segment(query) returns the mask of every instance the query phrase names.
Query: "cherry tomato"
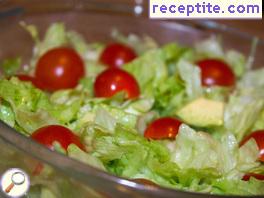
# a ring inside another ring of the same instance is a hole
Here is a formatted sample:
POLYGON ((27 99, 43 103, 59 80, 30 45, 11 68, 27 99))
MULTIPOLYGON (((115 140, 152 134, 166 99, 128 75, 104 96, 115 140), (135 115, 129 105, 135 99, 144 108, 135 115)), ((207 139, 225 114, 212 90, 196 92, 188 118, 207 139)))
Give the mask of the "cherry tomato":
POLYGON ((31 76, 24 74, 17 74, 16 76, 19 80, 29 82, 31 82, 33 85, 35 81, 35 78, 31 76))
POLYGON ((144 137, 151 139, 174 139, 178 133, 179 128, 181 124, 182 123, 178 120, 174 118, 167 117, 163 117, 155 120, 147 127, 144 133, 144 137))
POLYGON ((214 59, 207 59, 197 62, 197 64, 200 67, 201 71, 202 82, 203 86, 212 86, 216 85, 221 86, 227 86, 227 87, 236 85, 235 84, 235 76, 232 70, 229 65, 228 65, 224 62, 220 60, 214 59))
POLYGON ((260 131, 256 131, 252 133, 243 140, 242 140, 240 144, 241 146, 246 143, 249 139, 254 138, 259 148, 260 155, 259 160, 263 162, 264 162, 264 130, 258 130, 260 131))
POLYGON ((141 178, 135 178, 137 179, 133 179, 131 180, 137 183, 149 186, 157 187, 160 186, 155 183, 147 179, 141 178))
POLYGON ((259 180, 264 180, 264 175, 253 173, 249 173, 245 175, 244 175, 242 179, 242 180, 247 181, 249 181, 250 177, 253 177, 259 180))
POLYGON ((140 93, 140 89, 138 84, 136 80, 132 75, 125 71, 117 68, 109 68, 98 75, 95 81, 94 86, 94 93, 96 97, 110 97, 117 93, 123 90, 126 94, 126 98, 130 99, 138 97, 140 93))
POLYGON ((120 67, 124 64, 129 62, 136 58, 137 56, 133 49, 132 49, 129 47, 122 44, 117 43, 113 43, 113 44, 108 45, 103 51, 100 57, 100 60, 101 62, 109 67, 120 67))
POLYGON ((70 144, 74 144, 80 148, 80 149, 85 150, 85 148, 83 144, 81 142, 78 136, 77 136, 69 129, 65 127, 58 125, 49 125, 38 129, 31 135, 31 138, 38 142, 39 143, 44 145, 48 147, 49 149, 54 150, 53 145, 53 144, 56 140, 67 152, 67 149, 70 144))
POLYGON ((27 82, 31 82, 34 86, 40 89, 43 89, 43 85, 34 77, 24 74, 17 74, 16 76, 19 80, 27 82))
POLYGON ((78 54, 71 48, 62 47, 60 48, 55 48, 50 50, 40 57, 37 63, 35 74, 36 78, 40 81, 44 89, 50 91, 54 91, 62 89, 74 88, 78 83, 79 80, 83 77, 85 73, 84 64, 82 60, 78 54))

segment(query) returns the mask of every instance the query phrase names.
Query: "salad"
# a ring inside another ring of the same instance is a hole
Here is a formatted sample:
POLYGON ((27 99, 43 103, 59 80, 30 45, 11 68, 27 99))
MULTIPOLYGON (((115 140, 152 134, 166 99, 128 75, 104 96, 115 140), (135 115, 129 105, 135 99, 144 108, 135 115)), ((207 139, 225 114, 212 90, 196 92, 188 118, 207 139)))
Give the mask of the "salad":
MULTIPOLYGON (((22 63, 22 57, 11 58, 1 61, 0 98, 0 119, 23 134, 54 151, 59 152, 89 165, 118 176, 124 177, 140 183, 189 191, 226 195, 264 195, 264 93, 263 68, 253 70, 251 63, 243 54, 234 50, 224 50, 219 37, 212 37, 188 47, 175 42, 160 46, 151 38, 147 36, 139 37, 133 34, 126 36, 115 30, 112 32, 113 43, 87 43, 82 35, 75 31, 66 29, 63 23, 51 24, 43 38, 40 37, 36 26, 22 23, 23 28, 30 33, 35 43, 32 56, 26 64, 22 63)), ((43 165, 38 164, 32 173, 39 178, 48 173, 43 165)), ((42 185, 51 197, 56 197, 56 192, 46 186, 40 178, 38 185, 42 185)))

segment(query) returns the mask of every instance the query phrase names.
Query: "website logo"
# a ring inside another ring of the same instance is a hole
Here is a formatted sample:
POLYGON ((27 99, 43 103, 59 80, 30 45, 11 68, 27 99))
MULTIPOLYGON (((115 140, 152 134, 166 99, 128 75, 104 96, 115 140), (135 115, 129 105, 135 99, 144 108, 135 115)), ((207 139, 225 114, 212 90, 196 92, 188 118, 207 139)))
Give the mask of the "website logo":
POLYGON ((149 17, 155 19, 202 19, 206 18, 211 19, 262 19, 262 0, 253 0, 249 1, 241 0, 232 1, 212 0, 178 0, 179 1, 171 0, 149 0, 149 17))
POLYGON ((7 195, 7 197, 13 198, 17 198, 21 197, 25 195, 29 189, 30 183, 29 177, 23 170, 16 168, 11 168, 13 169, 8 169, 2 176, 1 178, 0 185, 2 192, 7 195))

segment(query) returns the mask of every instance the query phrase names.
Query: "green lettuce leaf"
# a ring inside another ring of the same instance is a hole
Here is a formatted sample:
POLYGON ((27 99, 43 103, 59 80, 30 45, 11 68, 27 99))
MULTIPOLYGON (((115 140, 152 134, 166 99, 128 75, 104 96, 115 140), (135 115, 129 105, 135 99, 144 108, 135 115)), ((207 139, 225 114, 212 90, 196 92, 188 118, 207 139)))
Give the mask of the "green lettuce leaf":
POLYGON ((87 164, 102 170, 105 170, 105 168, 101 161, 95 157, 88 153, 81 150, 80 148, 73 144, 72 144, 68 146, 67 150, 68 156, 72 158, 80 161, 87 164))
POLYGON ((175 75, 175 74, 177 71, 177 62, 181 59, 192 61, 194 57, 194 54, 192 48, 185 47, 180 45, 177 43, 170 43, 165 45, 161 48, 161 49, 163 53, 165 61, 168 68, 169 75, 175 75))
POLYGON ((176 138, 175 142, 169 143, 167 148, 170 148, 172 160, 175 163, 183 170, 193 169, 202 173, 205 170, 209 171, 213 175, 220 177, 227 177, 235 179, 241 179, 244 173, 249 171, 254 168, 260 165, 257 161, 258 157, 258 148, 255 141, 250 142, 243 147, 240 148, 236 139, 232 134, 223 135, 220 141, 215 140, 209 134, 202 132, 197 132, 185 125, 182 125, 176 138))
POLYGON ((165 80, 164 81, 159 87, 157 87, 154 94, 155 98, 154 109, 159 112, 161 116, 170 115, 174 114, 182 105, 182 104, 186 103, 186 99, 185 88, 184 84, 181 79, 174 75, 175 76, 171 76, 165 80))
POLYGON ((251 127, 253 126, 255 122, 258 118, 260 114, 264 104, 264 100, 261 97, 255 96, 252 92, 248 94, 236 95, 231 95, 225 109, 224 116, 224 124, 227 131, 233 133, 239 141, 246 135, 250 132, 251 127))
POLYGON ((213 58, 217 58, 222 57, 224 56, 224 52, 219 39, 220 38, 214 37, 213 36, 209 38, 198 42, 196 43, 195 44, 194 48, 196 52, 199 56, 203 56, 213 58))
MULTIPOLYGON (((74 90, 68 91, 70 90, 56 92, 49 98, 45 93, 40 90, 36 88, 30 83, 20 81, 16 78, 12 78, 11 80, 0 80, 0 98, 4 101, 9 104, 12 109, 12 112, 14 112, 15 121, 22 130, 28 134, 30 134, 37 129, 45 125, 54 124, 59 124, 66 125, 75 120, 81 106, 83 99, 82 95, 86 93, 82 92, 79 95, 79 92, 74 90)), ((6 109, 1 105, 1 112, 5 113, 6 109)), ((3 121, 8 118, 7 116, 3 121)))
POLYGON ((13 78, 10 80, 0 80, 0 97, 4 100, 8 102, 12 107, 13 108, 17 108, 33 112, 37 111, 40 108, 45 108, 49 105, 48 98, 45 94, 45 93, 34 87, 33 87, 31 83, 23 82, 19 81, 17 78, 13 78))
POLYGON ((234 72, 237 77, 241 77, 245 74, 246 70, 246 64, 247 64, 245 56, 241 53, 237 51, 233 50, 228 50, 225 55, 223 60, 225 60, 232 68, 234 72))
POLYGON ((37 43, 35 50, 38 55, 40 56, 44 53, 50 49, 61 46, 65 45, 67 43, 67 39, 65 27, 63 23, 52 23, 47 30, 43 39, 41 42, 37 43))
POLYGON ((247 89, 263 88, 264 86, 264 81, 263 77, 264 73, 264 68, 262 68, 258 69, 249 71, 243 75, 243 78, 239 81, 239 85, 238 83, 240 89, 249 88, 247 89))
POLYGON ((14 109, 16 121, 17 123, 23 131, 25 131, 27 135, 29 135, 33 133, 37 129, 47 125, 59 124, 59 122, 53 117, 52 117, 50 113, 49 113, 45 110, 39 110, 35 112, 26 111, 15 107, 14 109))
POLYGON ((124 35, 119 32, 118 30, 114 29, 111 34, 112 38, 118 42, 122 43, 129 46, 133 49, 139 54, 143 54, 145 52, 150 50, 155 49, 159 46, 158 45, 154 39, 146 35, 140 37, 134 34, 130 34, 127 36, 124 35))
POLYGON ((230 93, 231 93, 231 89, 228 87, 214 86, 212 87, 203 87, 203 94, 205 98, 213 100, 218 101, 226 102, 230 93))
POLYGON ((150 142, 142 137, 137 135, 129 129, 120 125, 117 125, 114 133, 108 133, 106 129, 101 128, 93 129, 97 131, 94 131, 92 135, 90 128, 86 130, 88 136, 93 138, 90 143, 93 152, 92 155, 100 159, 104 164, 108 170, 120 176, 134 177, 140 172, 144 171, 147 166, 146 164, 151 155, 153 158, 157 158, 159 162, 165 161, 169 159, 168 150, 163 146, 155 142, 150 142))
POLYGON ((212 193, 216 194, 227 195, 244 195, 242 196, 263 195, 264 193, 264 182, 253 178, 252 178, 248 181, 237 180, 223 179, 215 181, 212 185, 213 187, 212 193))
MULTIPOLYGON (((258 148, 255 141, 251 141, 240 148, 234 136, 230 134, 223 136, 220 142, 214 139, 208 134, 201 132, 196 132, 185 125, 182 126, 178 135, 175 141, 167 141, 163 142, 155 141, 149 141, 127 129, 120 125, 117 125, 114 132, 111 132, 107 129, 93 125, 89 125, 85 131, 86 143, 91 150, 93 155, 102 161, 107 170, 116 175, 131 178, 145 178, 163 186, 186 190, 192 190, 202 192, 211 192, 215 189, 214 185, 223 178, 236 181, 240 180, 246 171, 248 172, 260 166, 257 160, 258 148)), ((225 193, 230 193, 227 189, 225 193)))
POLYGON ((5 101, 0 99, 0 119, 10 126, 13 127, 15 126, 15 116, 13 111, 11 107, 8 102, 5 101))
POLYGON ((78 130, 77 131, 81 129, 85 124, 90 122, 94 122, 104 127, 110 129, 108 130, 113 131, 117 123, 119 123, 127 127, 132 128, 136 127, 138 117, 147 111, 152 107, 151 103, 144 100, 141 100, 133 102, 127 102, 126 104, 122 104, 117 105, 109 103, 109 100, 100 99, 91 99, 86 101, 81 107, 78 112, 76 122, 73 123, 73 127, 78 130), (141 107, 145 104, 149 105, 147 109, 147 106, 141 107))
POLYGON ((262 111, 259 115, 257 119, 252 128, 252 131, 261 130, 263 130, 264 128, 264 110, 262 110, 262 111))
POLYGON ((181 78, 185 83, 186 89, 186 93, 189 98, 190 99, 194 99, 199 97, 203 94, 202 93, 201 76, 199 67, 196 66, 185 60, 181 59, 177 64, 178 71, 181 78))
POLYGON ((165 79, 167 78, 168 74, 164 59, 164 56, 161 50, 152 50, 147 52, 133 61, 124 65, 123 68, 134 76, 138 82, 140 86, 142 96, 143 95, 148 96, 152 96, 153 94, 153 90, 161 84, 162 84, 165 79))

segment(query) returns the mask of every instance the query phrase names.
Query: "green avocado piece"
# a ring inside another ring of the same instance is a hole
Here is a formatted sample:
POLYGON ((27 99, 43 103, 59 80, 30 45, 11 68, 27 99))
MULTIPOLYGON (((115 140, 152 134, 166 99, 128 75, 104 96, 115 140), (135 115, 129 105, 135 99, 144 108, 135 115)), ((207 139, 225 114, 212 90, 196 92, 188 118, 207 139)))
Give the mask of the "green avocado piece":
POLYGON ((198 127, 219 126, 223 125, 224 105, 226 104, 223 102, 211 100, 204 98, 198 98, 185 106, 178 111, 176 115, 188 124, 193 125, 198 127))

